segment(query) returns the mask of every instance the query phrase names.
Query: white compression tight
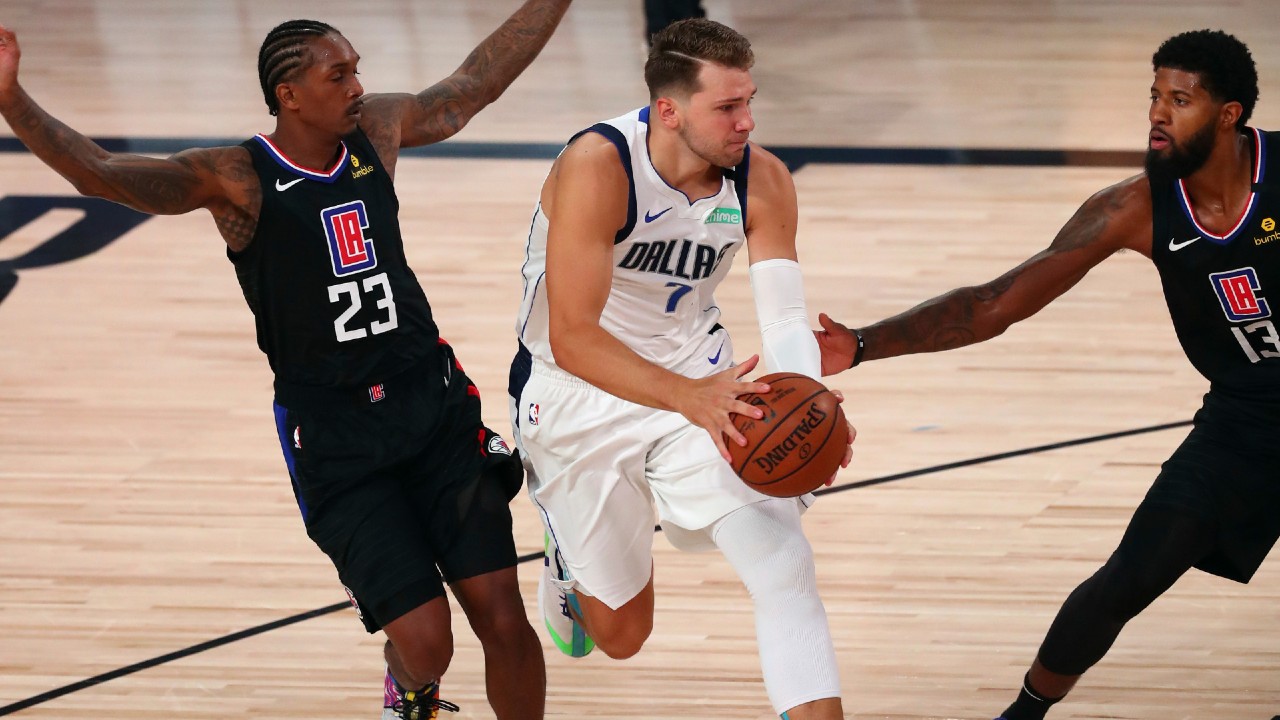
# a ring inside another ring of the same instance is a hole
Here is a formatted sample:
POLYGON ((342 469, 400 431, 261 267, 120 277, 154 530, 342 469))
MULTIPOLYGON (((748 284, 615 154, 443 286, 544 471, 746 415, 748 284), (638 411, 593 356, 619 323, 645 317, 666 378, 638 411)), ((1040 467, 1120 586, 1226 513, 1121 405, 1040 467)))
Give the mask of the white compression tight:
POLYGON ((753 601, 758 643, 766 691, 775 710, 779 715, 799 705, 816 700, 841 696, 833 643, 824 608, 818 594, 812 550, 801 529, 799 503, 794 500, 771 499, 745 506, 720 519, 711 530, 712 538, 744 583, 753 601))

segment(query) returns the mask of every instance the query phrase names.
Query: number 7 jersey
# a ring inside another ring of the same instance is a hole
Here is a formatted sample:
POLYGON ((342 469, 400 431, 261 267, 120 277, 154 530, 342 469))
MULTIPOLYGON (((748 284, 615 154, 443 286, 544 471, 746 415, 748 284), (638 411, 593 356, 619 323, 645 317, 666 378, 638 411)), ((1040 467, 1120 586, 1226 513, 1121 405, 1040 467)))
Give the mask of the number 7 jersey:
MULTIPOLYGON (((750 145, 739 166, 725 170, 717 193, 693 200, 665 182, 652 165, 647 145, 649 107, 595 125, 575 135, 571 142, 587 132, 599 133, 613 144, 628 178, 628 208, 626 224, 614 234, 612 284, 600 321, 601 326, 646 360, 671 371, 690 377, 702 377, 731 366, 732 348, 727 332, 719 325, 721 312, 714 299, 714 289, 726 276, 735 254, 745 243, 746 198, 750 145)), ((532 220, 523 268, 524 294, 516 328, 524 348, 541 364, 556 367, 549 340, 545 266, 549 221, 539 205, 532 220)))
POLYGON ((398 373, 437 352, 438 331, 422 288, 406 262, 398 220, 398 201, 392 183, 367 137, 359 129, 342 139, 340 155, 330 169, 321 172, 296 165, 262 134, 241 144, 249 153, 261 185, 262 203, 254 234, 248 246, 239 252, 228 251, 248 305, 255 315, 258 342, 279 382, 299 385, 337 387, 361 386, 398 373))
POLYGON ((1210 232, 1196 220, 1191 201, 1181 180, 1160 184, 1152 181, 1153 237, 1152 258, 1160 274, 1165 296, 1179 341, 1194 367, 1212 383, 1212 390, 1244 403, 1246 414, 1272 422, 1280 422, 1280 338, 1276 323, 1280 321, 1280 195, 1280 167, 1274 168, 1268 144, 1276 135, 1249 128, 1245 132, 1252 146, 1254 159, 1251 196, 1237 224, 1223 236, 1210 232))

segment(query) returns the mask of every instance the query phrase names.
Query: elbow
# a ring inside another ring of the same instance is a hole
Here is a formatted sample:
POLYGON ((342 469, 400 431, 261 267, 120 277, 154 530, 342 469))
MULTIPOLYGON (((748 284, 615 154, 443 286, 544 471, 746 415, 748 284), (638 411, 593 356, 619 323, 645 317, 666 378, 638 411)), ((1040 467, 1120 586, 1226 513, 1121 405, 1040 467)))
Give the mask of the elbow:
POLYGON ((1005 333, 1019 319, 1013 315, 996 299, 989 299, 983 303, 975 316, 983 320, 976 328, 975 341, 979 342, 995 338, 1005 333))
POLYGON ((441 123, 438 128, 432 128, 431 131, 435 138, 434 142, 438 142, 451 138, 459 133, 468 123, 474 113, 479 111, 482 105, 474 108, 473 114, 467 114, 460 112, 453 115, 449 118, 448 122, 441 123))
POLYGON ((97 198, 112 199, 107 196, 107 188, 105 183, 96 175, 86 176, 68 177, 68 179, 77 193, 83 196, 97 198))
POLYGON ((107 167, 100 163, 91 163, 84 170, 73 175, 69 174, 63 175, 72 185, 76 192, 83 196, 118 201, 118 193, 112 192, 111 185, 107 179, 107 167))
POLYGON ((561 369, 572 374, 578 374, 580 355, 577 351, 582 345, 571 328, 566 328, 564 323, 552 321, 549 325, 549 342, 555 363, 561 369))

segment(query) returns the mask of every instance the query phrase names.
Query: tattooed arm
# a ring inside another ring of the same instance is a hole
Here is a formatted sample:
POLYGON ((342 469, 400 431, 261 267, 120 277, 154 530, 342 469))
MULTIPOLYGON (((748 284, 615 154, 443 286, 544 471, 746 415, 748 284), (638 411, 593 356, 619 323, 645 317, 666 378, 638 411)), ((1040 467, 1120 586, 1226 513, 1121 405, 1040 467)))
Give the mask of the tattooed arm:
POLYGON ((386 165, 390 168, 398 148, 419 146, 438 142, 455 134, 483 108, 498 98, 533 60, 545 45, 568 8, 570 0, 527 0, 523 6, 476 48, 453 74, 416 95, 401 94, 371 95, 365 99, 362 127, 373 141, 386 165))
POLYGON ((0 24, 0 114, 32 153, 73 184, 79 193, 110 200, 150 214, 182 214, 201 207, 209 209, 223 237, 233 250, 243 249, 251 240, 261 203, 261 189, 247 152, 240 147, 186 150, 167 159, 109 152, 47 113, 24 91, 17 80, 20 50, 15 34, 0 24))
MULTIPOLYGON (((136 155, 111 153, 48 114, 20 86, 17 79, 20 48, 13 32, 0 25, 0 112, 18 138, 40 159, 73 184, 79 193, 111 200, 141 211, 154 214, 180 214, 202 207, 210 207, 222 228, 228 222, 234 224, 225 175, 235 168, 238 148, 185 151, 165 160, 136 155)), ((239 173, 241 182, 247 180, 239 173)))
MULTIPOLYGON (((992 281, 980 286, 958 288, 927 301, 905 312, 861 329, 865 346, 862 362, 908 354, 948 350, 988 340, 1003 333, 1011 325, 1031 316, 1079 282, 1089 270, 1120 249, 1132 249, 1150 257, 1152 213, 1148 181, 1141 174, 1101 191, 1086 201, 1059 232, 1049 247, 992 281)), ((823 375, 829 375, 849 369, 858 343, 852 331, 823 314, 819 319, 824 329, 816 332, 823 358, 823 375)))

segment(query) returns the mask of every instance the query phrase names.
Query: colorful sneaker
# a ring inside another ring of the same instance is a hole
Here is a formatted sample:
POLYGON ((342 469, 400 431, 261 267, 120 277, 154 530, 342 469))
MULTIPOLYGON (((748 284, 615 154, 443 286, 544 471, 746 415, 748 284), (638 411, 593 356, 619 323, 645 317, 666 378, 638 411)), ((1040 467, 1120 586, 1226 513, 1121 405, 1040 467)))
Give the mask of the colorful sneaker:
POLYGON ((538 598, 539 609, 552 640, 563 653, 575 658, 587 655, 594 649, 595 644, 574 617, 574 613, 582 615, 575 593, 567 587, 572 585, 572 578, 549 533, 544 532, 544 570, 540 579, 538 598))
POLYGON ((388 669, 384 682, 384 705, 381 720, 435 720, 441 708, 450 712, 457 712, 461 709, 456 704, 439 699, 439 683, 432 683, 417 691, 403 691, 388 669))

